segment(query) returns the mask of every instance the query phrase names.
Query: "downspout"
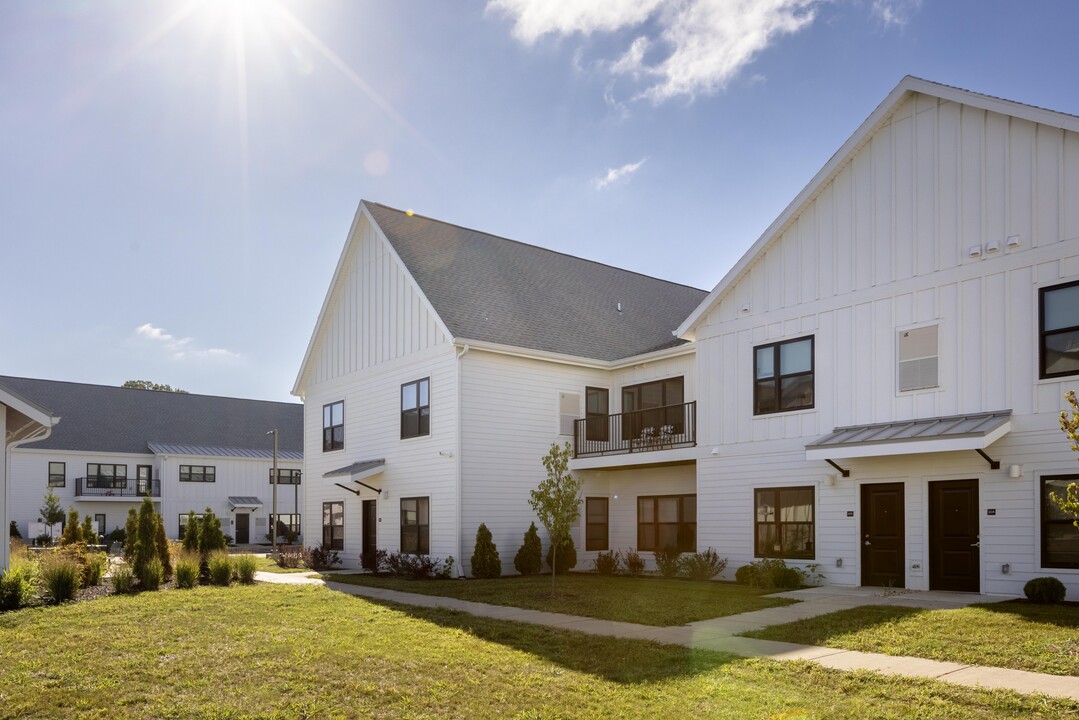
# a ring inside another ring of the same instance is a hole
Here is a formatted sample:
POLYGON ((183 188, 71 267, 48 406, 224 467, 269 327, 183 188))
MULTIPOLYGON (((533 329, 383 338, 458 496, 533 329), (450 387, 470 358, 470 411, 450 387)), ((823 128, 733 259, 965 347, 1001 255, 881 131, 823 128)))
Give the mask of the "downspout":
POLYGON ((462 451, 463 444, 462 433, 463 398, 461 362, 464 355, 469 352, 470 346, 466 343, 456 355, 456 383, 457 387, 456 438, 456 470, 455 477, 457 509, 455 515, 457 558, 457 577, 464 578, 463 567, 462 515, 463 509, 463 485, 462 474, 463 470, 462 451))
MULTIPOLYGON (((52 429, 51 424, 28 437, 8 442, 5 437, 4 472, 4 492, 2 514, 0 514, 0 528, 3 532, 3 545, 0 551, 0 568, 7 569, 10 565, 10 544, 7 537, 10 522, 9 514, 11 491, 11 451, 24 444, 45 440, 51 435, 52 429)), ((17 436, 19 431, 9 433, 9 436, 17 436)))

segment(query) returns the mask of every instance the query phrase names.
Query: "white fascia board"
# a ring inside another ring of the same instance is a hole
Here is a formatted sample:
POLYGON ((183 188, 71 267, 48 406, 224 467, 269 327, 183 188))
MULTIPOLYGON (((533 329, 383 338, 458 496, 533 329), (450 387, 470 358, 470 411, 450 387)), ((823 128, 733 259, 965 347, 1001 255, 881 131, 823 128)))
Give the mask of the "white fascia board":
POLYGON ((44 428, 51 428, 60 421, 60 417, 52 416, 50 412, 0 386, 0 404, 6 405, 44 428))
POLYGON ((525 348, 491 342, 454 338, 453 343, 459 349, 467 348, 473 350, 556 363, 603 370, 617 370, 641 364, 695 353, 695 346, 691 343, 613 361, 606 361, 560 353, 525 348))
POLYGON ((858 444, 846 446, 814 447, 806 449, 806 460, 831 460, 868 457, 884 457, 898 455, 930 453, 985 449, 1011 430, 1010 420, 988 434, 968 436, 931 438, 923 440, 911 440, 858 444))
POLYGON ((674 332, 675 336, 685 339, 695 339, 694 329, 702 317, 707 314, 773 240, 779 236, 798 213, 847 162, 873 132, 888 119, 910 93, 919 93, 1001 114, 1079 133, 1079 117, 989 96, 906 75, 897 85, 773 222, 700 304, 674 332))

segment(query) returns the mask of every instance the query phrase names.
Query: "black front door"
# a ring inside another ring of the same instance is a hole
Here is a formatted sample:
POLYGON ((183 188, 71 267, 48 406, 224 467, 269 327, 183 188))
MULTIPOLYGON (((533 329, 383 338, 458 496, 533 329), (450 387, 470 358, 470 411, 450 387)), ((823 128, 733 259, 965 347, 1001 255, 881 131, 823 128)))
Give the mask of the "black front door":
POLYGON ((861 494, 861 581, 863 586, 905 587, 905 544, 904 483, 863 484, 861 494))
POLYGON ((362 540, 361 559, 363 568, 372 571, 377 570, 376 563, 377 533, 377 500, 362 500, 362 540))
POLYGON ((980 592, 980 555, 978 497, 978 480, 966 480, 931 482, 929 496, 929 577, 931 590, 980 592))
POLYGON ((246 513, 237 513, 235 517, 236 522, 235 527, 236 531, 235 544, 247 544, 250 542, 249 525, 250 514, 246 513))

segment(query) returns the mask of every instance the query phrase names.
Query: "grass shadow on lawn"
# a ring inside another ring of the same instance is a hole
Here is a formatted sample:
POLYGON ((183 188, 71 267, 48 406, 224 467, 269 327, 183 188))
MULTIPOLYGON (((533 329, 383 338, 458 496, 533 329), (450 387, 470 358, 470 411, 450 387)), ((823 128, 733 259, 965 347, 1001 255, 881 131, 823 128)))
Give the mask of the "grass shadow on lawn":
POLYGON ((348 596, 355 601, 380 605, 413 618, 435 624, 443 628, 458 630, 484 641, 492 642, 543 658, 568 670, 590 674, 618 684, 633 684, 698 675, 744 659, 732 654, 694 649, 642 639, 618 639, 526 623, 476 616, 460 611, 412 606, 371 598, 348 596))
POLYGON ((1043 623, 1055 625, 1063 629, 1074 629, 1079 628, 1079 602, 1066 602, 1055 604, 1039 604, 1019 599, 992 603, 981 603, 970 606, 995 613, 1004 613, 1012 616, 1018 621, 1043 623))

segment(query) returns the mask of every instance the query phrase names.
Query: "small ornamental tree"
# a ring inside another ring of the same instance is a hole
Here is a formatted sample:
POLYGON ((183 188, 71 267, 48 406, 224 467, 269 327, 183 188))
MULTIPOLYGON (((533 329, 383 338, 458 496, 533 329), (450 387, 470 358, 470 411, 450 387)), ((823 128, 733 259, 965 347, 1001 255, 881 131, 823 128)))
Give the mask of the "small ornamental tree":
POLYGON ((474 553, 471 557, 471 569, 473 577, 484 579, 501 577, 501 561, 491 533, 485 524, 481 524, 477 530, 474 553))
POLYGON ((83 541, 88 545, 96 545, 98 540, 98 533, 97 533, 93 518, 91 515, 86 515, 83 520, 81 532, 83 541))
POLYGON ((568 537, 571 526, 579 519, 582 496, 582 482, 567 471, 572 447, 567 441, 563 447, 554 442, 542 460, 548 477, 535 489, 530 492, 529 504, 546 530, 554 548, 552 562, 552 594, 556 589, 557 547, 568 537))
POLYGON ((542 570, 542 546, 535 523, 533 521, 523 537, 523 544, 515 555, 514 566, 518 573, 525 576, 537 574, 542 570))
POLYGON ((83 543, 83 537, 82 528, 79 519, 79 514, 76 509, 72 508, 68 512, 66 522, 59 543, 62 546, 78 545, 83 543))
POLYGON ((182 547, 185 552, 198 554, 200 545, 200 532, 201 524, 199 519, 192 510, 188 515, 187 521, 182 539, 182 547))
POLYGON ((143 584, 154 585, 150 582, 146 582, 153 561, 159 559, 156 535, 158 516, 154 509, 152 501, 145 497, 138 511, 132 566, 135 574, 143 584))
POLYGON ((138 528, 138 510, 130 507, 125 525, 125 535, 123 551, 123 557, 128 563, 132 563, 134 559, 134 552, 138 528))
MULTIPOLYGON (((1062 411, 1060 417, 1060 424, 1063 431, 1071 443, 1071 447, 1073 451, 1079 452, 1079 401, 1074 391, 1070 391, 1064 396, 1071 408, 1070 412, 1062 411)), ((1065 512, 1070 514, 1076 518, 1073 524, 1079 529, 1079 484, 1070 482, 1064 495, 1059 496, 1055 493, 1050 492, 1050 499, 1065 512)))
POLYGON ((39 511, 41 516, 41 521, 47 525, 50 539, 53 539, 53 526, 58 523, 62 522, 65 518, 65 514, 60 504, 60 501, 53 491, 51 487, 49 487, 44 497, 43 504, 39 511))
POLYGON ((158 557, 161 562, 163 570, 163 576, 166 581, 171 579, 173 571, 169 550, 169 545, 162 516, 159 514, 155 513, 155 544, 158 557))
POLYGON ((210 508, 206 508, 205 513, 200 522, 199 539, 199 552, 205 562, 214 551, 227 549, 227 543, 219 520, 210 508))

